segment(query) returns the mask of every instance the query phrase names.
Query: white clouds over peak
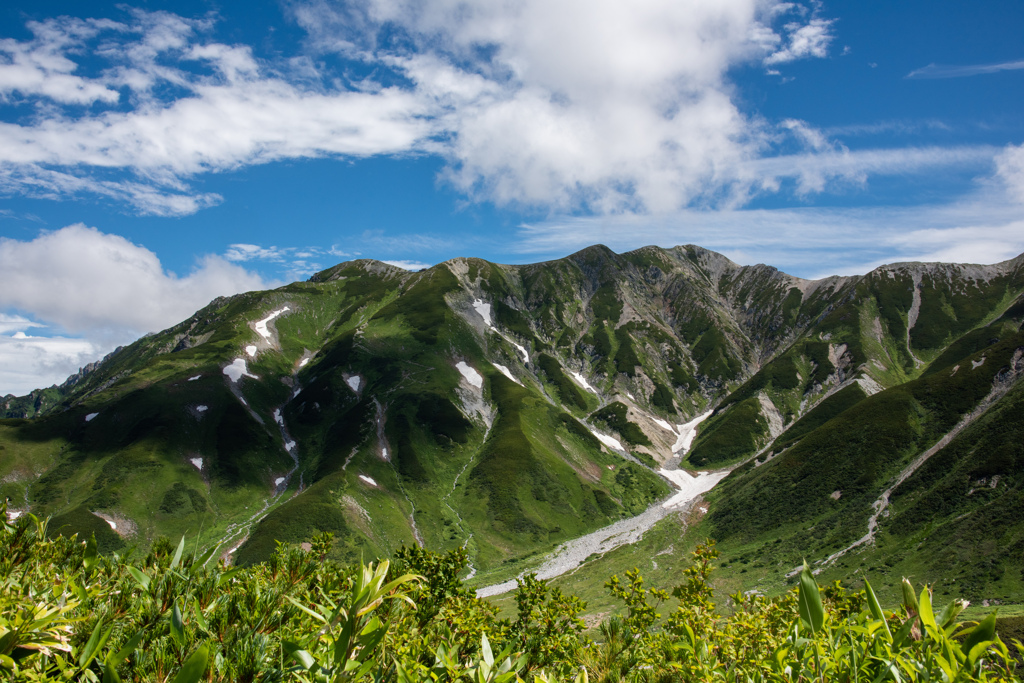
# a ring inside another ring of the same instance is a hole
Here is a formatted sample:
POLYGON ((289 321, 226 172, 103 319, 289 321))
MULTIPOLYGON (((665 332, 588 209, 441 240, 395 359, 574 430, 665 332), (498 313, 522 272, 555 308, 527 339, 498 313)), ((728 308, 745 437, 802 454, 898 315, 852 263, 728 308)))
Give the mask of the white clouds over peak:
POLYGON ((45 233, 30 241, 0 238, 0 269, 4 274, 4 286, 0 291, 0 308, 31 311, 34 317, 74 333, 86 333, 97 339, 108 335, 122 340, 166 328, 188 317, 215 297, 249 290, 266 288, 267 284, 259 277, 218 257, 207 255, 189 275, 179 276, 166 272, 154 253, 119 236, 107 234, 80 224, 45 233))
POLYGON ((724 196, 742 199, 753 189, 773 186, 749 175, 748 161, 764 155, 771 137, 765 123, 739 109, 727 72, 736 65, 761 61, 774 64, 827 54, 831 23, 803 5, 762 0, 644 0, 627 4, 605 0, 524 0, 514 3, 378 0, 337 3, 316 0, 292 5, 291 14, 309 33, 313 50, 333 50, 381 75, 379 80, 359 79, 302 55, 272 63, 257 58, 250 46, 216 42, 211 19, 126 9, 124 21, 59 19, 32 24, 33 40, 0 42, 0 95, 51 101, 56 107, 44 115, 0 123, 0 191, 55 198, 92 192, 127 204, 142 213, 179 216, 219 202, 219 196, 191 189, 194 177, 282 159, 433 153, 448 158, 447 180, 474 199, 566 210, 667 210, 724 196), (93 104, 86 113, 60 109, 76 102, 93 104), (399 41, 377 40, 386 31, 402 35, 399 41), (96 54, 85 77, 84 53, 96 54))

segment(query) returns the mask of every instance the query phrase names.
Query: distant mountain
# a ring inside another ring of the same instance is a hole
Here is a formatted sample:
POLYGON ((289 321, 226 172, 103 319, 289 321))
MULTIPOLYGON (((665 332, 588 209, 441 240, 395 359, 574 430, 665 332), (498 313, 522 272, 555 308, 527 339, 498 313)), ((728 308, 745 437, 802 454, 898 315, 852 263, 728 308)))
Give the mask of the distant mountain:
POLYGON ((0 494, 22 509, 53 516, 52 529, 94 533, 107 549, 184 533, 232 551, 240 563, 267 559, 277 542, 303 543, 320 531, 333 531, 339 558, 389 554, 402 545, 419 542, 438 549, 467 545, 475 571, 514 572, 518 561, 622 517, 636 514, 671 493, 659 467, 736 468, 711 494, 701 529, 728 543, 771 544, 780 564, 805 556, 841 565, 866 548, 894 547, 938 568, 985 560, 987 581, 1018 588, 1024 525, 1020 495, 1022 452, 1024 256, 993 266, 905 263, 881 267, 864 276, 801 280, 764 265, 742 267, 702 247, 645 248, 619 255, 596 245, 560 260, 517 267, 459 258, 413 274, 370 259, 347 262, 280 289, 218 299, 183 323, 119 350, 63 386, 0 403, 0 494), (698 435, 688 451, 686 432, 700 421, 698 435))

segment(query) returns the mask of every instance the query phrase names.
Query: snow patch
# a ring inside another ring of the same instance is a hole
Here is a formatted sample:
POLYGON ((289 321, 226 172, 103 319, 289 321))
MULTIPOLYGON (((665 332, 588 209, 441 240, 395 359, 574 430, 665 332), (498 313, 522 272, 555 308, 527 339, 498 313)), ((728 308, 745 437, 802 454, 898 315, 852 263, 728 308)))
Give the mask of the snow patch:
POLYGON ((198 470, 202 471, 203 465, 203 458, 198 457, 196 458, 191 458, 190 461, 198 470))
POLYGON ((245 346, 245 350, 249 357, 255 357, 257 350, 257 346, 253 345, 245 346))
POLYGON ((483 382, 483 378, 478 372, 463 361, 458 362, 456 367, 469 384, 470 384, 476 388, 482 388, 483 382))
POLYGON ((972 365, 972 369, 976 369, 984 364, 986 359, 984 355, 980 360, 976 361, 971 361, 972 365))
POLYGON ((195 381, 201 378, 203 376, 201 375, 197 375, 192 377, 191 377, 186 381, 195 381))
POLYGON ((297 445, 298 444, 294 441, 285 441, 284 445, 287 451, 290 453, 294 450, 297 445))
POLYGON ((280 409, 275 409, 273 412, 273 417, 275 422, 281 426, 284 427, 284 421, 280 409))
POLYGON ((269 341, 271 336, 267 324, 283 313, 290 310, 288 306, 283 307, 283 308, 273 312, 266 318, 257 322, 255 325, 255 331, 269 341))
POLYGON ((625 450, 619 441, 610 436, 602 434, 592 429, 591 430, 592 434, 600 441, 607 446, 608 446, 619 451, 623 451, 625 450))
POLYGON ((246 362, 243 358, 236 358, 233 363, 227 366, 223 369, 223 373, 229 377, 233 382, 237 383, 243 376, 255 379, 259 379, 258 377, 248 372, 246 362))
POLYGON ((19 518, 24 512, 20 510, 8 510, 8 515, 11 522, 19 518))
POLYGON ((93 413, 88 414, 84 417, 86 422, 91 422, 94 418, 98 416, 99 415, 98 411, 93 413))
POLYGON ((111 528, 111 529, 116 530, 117 528, 116 522, 115 522, 111 520, 105 520, 111 528))
POLYGON ((627 397, 631 400, 635 401, 635 397, 631 394, 632 393, 626 392, 627 397))
POLYGON ((361 386, 362 380, 361 376, 357 375, 353 375, 346 379, 346 382, 354 392, 358 392, 361 386))
POLYGON ((308 358, 303 358, 299 363, 299 368, 301 368, 308 364, 308 363, 310 359, 308 358))
POLYGON ((511 380, 522 386, 522 383, 516 378, 515 378, 507 367, 501 364, 493 363, 494 367, 497 369, 504 375, 511 380))
POLYGON ((686 453, 689 449, 697 434, 697 429, 698 425, 712 415, 713 411, 712 409, 686 423, 677 426, 679 435, 676 442, 672 448, 672 453, 686 453))
POLYGON ((696 476, 691 475, 683 470, 669 470, 659 469, 659 473, 679 488, 679 492, 662 504, 663 508, 670 509, 684 506, 703 493, 710 490, 730 473, 729 471, 711 472, 698 472, 696 476))
POLYGON ((596 394, 597 390, 589 384, 589 383, 581 374, 574 371, 570 371, 570 374, 579 385, 592 392, 596 394))
POLYGON ((515 342, 510 342, 520 351, 524 359, 524 363, 529 363, 529 355, 527 351, 524 347, 519 344, 515 342))
POLYGON ((197 412, 201 412, 200 413, 204 412, 208 410, 208 406, 204 405, 200 405, 196 407, 197 412))
POLYGON ((285 477, 280 477, 276 479, 275 480, 275 486, 280 486, 285 481, 285 477))
POLYGON ((378 486, 374 479, 368 476, 360 474, 359 478, 370 485, 376 487, 378 486))
POLYGON ((652 416, 652 421, 659 426, 671 432, 675 433, 675 429, 666 421, 659 418, 653 418, 652 416))
POLYGON ((473 307, 491 329, 494 329, 491 316, 491 305, 480 299, 473 300, 473 307))

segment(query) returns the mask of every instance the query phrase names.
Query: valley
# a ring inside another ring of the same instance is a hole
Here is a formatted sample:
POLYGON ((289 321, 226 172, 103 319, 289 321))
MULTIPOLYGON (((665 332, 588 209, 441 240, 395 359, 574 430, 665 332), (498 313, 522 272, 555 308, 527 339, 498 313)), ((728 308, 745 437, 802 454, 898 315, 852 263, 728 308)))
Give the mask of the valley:
POLYGON ((102 552, 116 552, 183 535, 242 566, 268 560, 278 543, 300 546, 324 531, 335 535, 329 556, 340 561, 391 556, 403 546, 468 551, 468 584, 491 595, 528 571, 580 590, 599 607, 602 580, 633 563, 648 570, 653 585, 671 585, 674 569, 703 538, 715 538, 722 553, 721 590, 781 591, 805 558, 824 579, 882 575, 880 592, 897 591, 900 575, 925 583, 948 577, 946 589, 973 600, 1019 602, 1024 596, 1024 503, 1021 498, 1022 449, 1024 257, 991 266, 904 263, 883 266, 865 275, 804 281, 767 266, 740 266, 702 247, 645 248, 619 255, 597 245, 557 261, 516 267, 461 257, 415 273, 370 260, 349 261, 282 288, 215 300, 184 322, 117 351, 59 386, 4 400, 0 432, 0 491, 13 512, 50 516, 53 532, 96 536, 102 552))

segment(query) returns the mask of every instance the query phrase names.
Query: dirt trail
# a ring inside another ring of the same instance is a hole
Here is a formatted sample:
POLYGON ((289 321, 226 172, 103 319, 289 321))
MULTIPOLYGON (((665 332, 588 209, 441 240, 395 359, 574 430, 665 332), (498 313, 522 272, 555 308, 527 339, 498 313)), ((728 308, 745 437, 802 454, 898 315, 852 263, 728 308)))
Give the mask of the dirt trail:
POLYGON ((834 553, 818 563, 827 567, 851 550, 874 541, 879 519, 886 513, 892 493, 910 477, 936 453, 944 448, 965 428, 982 416, 996 401, 1003 396, 1024 372, 1023 353, 1019 348, 1011 360, 1009 372, 1004 376, 997 376, 989 393, 970 413, 966 415, 946 434, 935 444, 917 457, 899 473, 890 487, 886 489, 872 505, 874 512, 868 519, 867 533, 852 544, 834 553))

